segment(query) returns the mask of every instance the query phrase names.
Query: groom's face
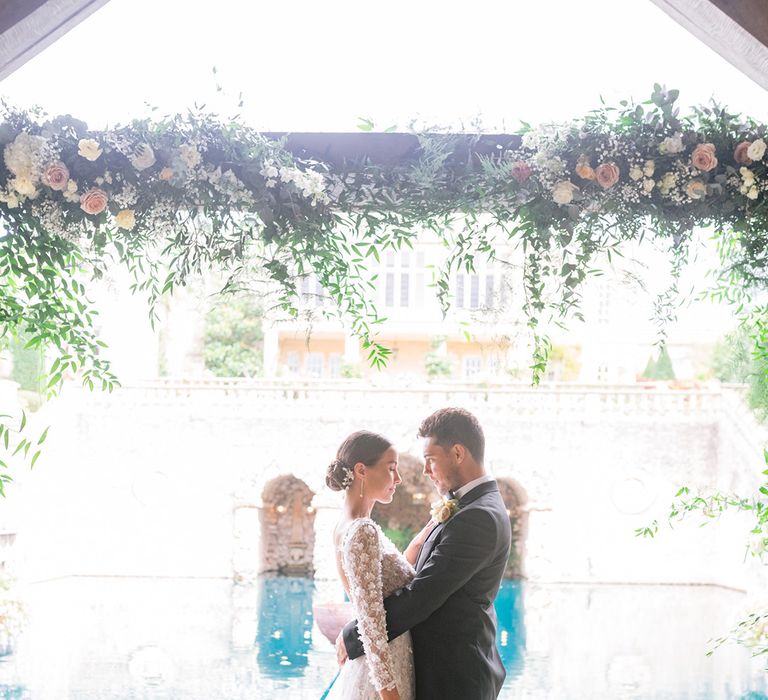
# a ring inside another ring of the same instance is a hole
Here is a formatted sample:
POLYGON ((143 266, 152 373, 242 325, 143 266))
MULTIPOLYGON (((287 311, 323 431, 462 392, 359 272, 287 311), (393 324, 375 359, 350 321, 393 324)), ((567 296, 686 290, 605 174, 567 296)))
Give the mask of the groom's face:
POLYGON ((424 438, 424 457, 425 463, 423 472, 432 482, 440 494, 446 496, 449 490, 457 488, 460 484, 459 465, 452 449, 444 447, 437 443, 433 437, 424 438))

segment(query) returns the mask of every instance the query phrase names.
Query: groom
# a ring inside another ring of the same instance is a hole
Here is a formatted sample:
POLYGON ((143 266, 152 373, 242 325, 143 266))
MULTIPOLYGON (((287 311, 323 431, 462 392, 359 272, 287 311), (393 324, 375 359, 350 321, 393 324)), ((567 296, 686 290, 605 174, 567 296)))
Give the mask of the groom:
MULTIPOLYGON (((444 408, 423 420, 418 435, 424 439, 424 474, 430 478, 442 497, 458 499, 459 509, 446 521, 438 524, 427 537, 418 556, 415 578, 408 586, 385 599, 387 629, 390 641, 410 629, 413 642, 417 700, 494 700, 500 692, 505 673, 496 645, 496 616, 493 604, 507 563, 511 544, 510 520, 495 480, 487 474, 483 465, 485 440, 482 429, 474 415, 460 408, 444 408)), ((356 622, 351 621, 337 639, 337 654, 340 661, 357 658, 364 653, 356 622)))

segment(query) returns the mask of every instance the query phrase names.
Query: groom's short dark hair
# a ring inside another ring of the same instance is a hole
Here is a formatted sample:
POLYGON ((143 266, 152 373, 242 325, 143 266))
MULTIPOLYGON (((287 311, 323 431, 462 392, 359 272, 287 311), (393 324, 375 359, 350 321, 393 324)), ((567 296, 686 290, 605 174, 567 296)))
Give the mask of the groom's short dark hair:
POLYGON ((418 437, 423 438, 434 438, 437 443, 443 447, 449 448, 456 444, 461 444, 469 451, 477 463, 482 464, 484 457, 485 440, 483 431, 476 417, 465 409, 449 407, 440 409, 422 421, 419 428, 418 437))

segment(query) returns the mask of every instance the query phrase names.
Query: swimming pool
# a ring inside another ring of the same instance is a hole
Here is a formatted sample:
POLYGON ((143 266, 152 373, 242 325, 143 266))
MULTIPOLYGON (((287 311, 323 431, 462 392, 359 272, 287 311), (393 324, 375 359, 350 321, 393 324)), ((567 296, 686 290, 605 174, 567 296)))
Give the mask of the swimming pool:
MULTIPOLYGON (((31 624, 12 655, 0 658, 0 700, 251 700, 255 698, 316 699, 335 673, 333 648, 318 630, 312 614, 313 603, 337 598, 337 584, 303 578, 266 576, 249 586, 218 579, 182 579, 73 577, 32 585, 27 593, 31 624)), ((707 639, 725 631, 741 594, 723 589, 698 586, 542 585, 505 582, 497 601, 499 647, 508 673, 502 697, 523 699, 700 700, 758 700, 768 698, 768 685, 763 666, 740 647, 726 647, 706 658, 707 639)))

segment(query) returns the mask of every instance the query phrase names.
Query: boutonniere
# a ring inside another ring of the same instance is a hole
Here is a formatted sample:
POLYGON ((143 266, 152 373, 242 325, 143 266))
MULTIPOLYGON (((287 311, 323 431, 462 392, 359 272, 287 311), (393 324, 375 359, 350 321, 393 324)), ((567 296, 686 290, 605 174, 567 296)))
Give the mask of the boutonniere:
POLYGON ((430 511, 432 519, 439 524, 445 523, 448 520, 459 510, 459 501, 455 498, 444 498, 433 503, 430 511))

